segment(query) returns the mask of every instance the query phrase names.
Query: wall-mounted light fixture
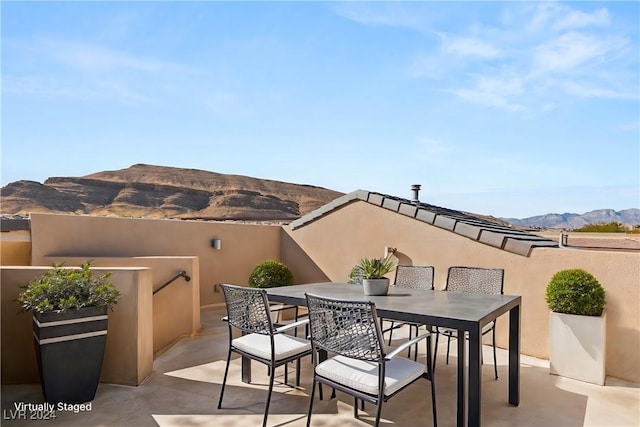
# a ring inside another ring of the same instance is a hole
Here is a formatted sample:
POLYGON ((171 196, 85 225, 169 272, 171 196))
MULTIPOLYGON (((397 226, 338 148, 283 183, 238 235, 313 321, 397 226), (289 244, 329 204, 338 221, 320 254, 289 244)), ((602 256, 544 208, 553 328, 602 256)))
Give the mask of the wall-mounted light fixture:
POLYGON ((221 239, 219 239, 213 238, 215 239, 211 239, 210 243, 212 248, 219 250, 221 249, 221 239))
POLYGON ((384 257, 386 257, 392 254, 396 254, 395 253, 397 249, 393 247, 387 246, 385 246, 384 251, 384 257))

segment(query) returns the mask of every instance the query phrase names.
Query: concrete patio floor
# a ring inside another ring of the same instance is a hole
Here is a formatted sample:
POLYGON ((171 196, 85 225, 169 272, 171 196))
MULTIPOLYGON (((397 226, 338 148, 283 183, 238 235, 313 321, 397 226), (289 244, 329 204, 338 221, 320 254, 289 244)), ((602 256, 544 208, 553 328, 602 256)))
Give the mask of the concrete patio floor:
MULTIPOLYGON (((220 319, 224 313, 219 309, 204 309, 202 313, 203 329, 197 336, 183 339, 155 359, 153 374, 137 387, 100 384, 90 411, 73 412, 55 411, 56 418, 45 421, 19 420, 12 413, 15 403, 38 403, 43 401, 39 385, 2 386, 2 426, 80 426, 84 427, 137 426, 169 427, 178 426, 261 426, 268 381, 265 366, 254 364, 252 385, 240 382, 240 358, 232 361, 223 409, 217 410, 217 404, 225 363, 227 344, 227 327, 220 319)), ((482 421, 484 426, 640 426, 640 389, 638 385, 608 377, 606 386, 599 386, 550 375, 547 361, 521 356, 521 402, 519 408, 507 404, 507 351, 498 350, 498 367, 500 378, 496 381, 493 376, 491 347, 485 346, 482 389, 482 421)), ((293 388, 277 383, 283 376, 282 368, 277 370, 268 426, 305 426, 311 371, 310 361, 307 357, 301 368, 301 387, 293 388)), ((422 379, 383 405, 381 425, 412 426, 431 425, 430 385, 422 379)), ((336 399, 315 400, 311 426, 339 427, 372 425, 372 405, 367 405, 359 420, 353 419, 353 398, 339 392, 336 399)), ((456 419, 456 361, 454 352, 449 365, 445 364, 445 351, 441 345, 438 356, 436 374, 438 424, 443 427, 454 426, 456 419)))

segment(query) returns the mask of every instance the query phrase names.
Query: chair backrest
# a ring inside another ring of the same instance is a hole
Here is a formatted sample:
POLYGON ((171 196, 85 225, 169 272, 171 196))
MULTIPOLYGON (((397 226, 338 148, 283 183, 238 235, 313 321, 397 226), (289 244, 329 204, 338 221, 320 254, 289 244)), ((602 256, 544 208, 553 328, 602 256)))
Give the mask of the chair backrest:
POLYGON ((393 286, 404 288, 419 289, 425 289, 430 290, 434 289, 434 266, 420 266, 398 265, 396 268, 395 278, 393 286))
POLYGON ((307 293, 306 295, 309 312, 309 322, 312 342, 314 347, 355 359, 371 361, 381 361, 385 352, 374 303, 369 301, 346 301, 312 295, 307 293))
POLYGON ((473 267, 454 266, 449 268, 445 290, 453 292, 481 293, 490 294, 503 294, 503 287, 504 269, 492 269, 473 267))
POLYGON ((268 300, 266 290, 262 289, 250 288, 225 284, 219 285, 223 290, 227 311, 228 321, 230 325, 248 333, 256 333, 268 335, 273 333, 273 326, 270 314, 268 300))

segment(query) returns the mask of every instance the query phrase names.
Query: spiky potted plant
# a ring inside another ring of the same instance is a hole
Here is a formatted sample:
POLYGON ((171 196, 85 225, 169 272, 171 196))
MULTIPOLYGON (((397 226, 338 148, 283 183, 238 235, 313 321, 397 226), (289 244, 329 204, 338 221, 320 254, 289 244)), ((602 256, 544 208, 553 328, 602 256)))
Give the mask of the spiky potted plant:
POLYGON ((556 272, 547 285, 545 299, 551 311, 549 320, 550 342, 549 358, 550 362, 550 373, 601 385, 605 383, 606 314, 604 308, 606 301, 604 288, 593 275, 582 269, 569 269, 556 272))
POLYGON ((46 402, 57 404, 61 402, 73 404, 87 402, 94 399, 99 382, 106 343, 108 312, 119 301, 120 293, 109 280, 110 272, 94 277, 90 268, 91 261, 87 261, 78 268, 55 265, 41 276, 22 286, 23 290, 16 299, 24 311, 32 311, 34 339, 43 392, 46 402))
POLYGON ((373 296, 386 295, 388 291, 389 283, 389 279, 385 275, 394 269, 394 264, 392 254, 382 258, 363 258, 355 265, 350 274, 351 277, 356 277, 361 278, 363 287, 364 294, 373 296))

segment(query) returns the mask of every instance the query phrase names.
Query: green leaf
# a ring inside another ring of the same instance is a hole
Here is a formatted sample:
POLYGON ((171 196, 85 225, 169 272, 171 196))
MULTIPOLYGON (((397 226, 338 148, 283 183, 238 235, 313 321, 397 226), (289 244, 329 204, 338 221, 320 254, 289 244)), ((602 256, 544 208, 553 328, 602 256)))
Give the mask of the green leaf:
POLYGON ((21 306, 23 311, 34 310, 41 313, 46 311, 57 310, 75 309, 85 307, 105 307, 112 308, 119 301, 120 293, 108 279, 111 275, 110 271, 94 278, 90 268, 91 260, 81 264, 81 269, 62 268, 62 264, 54 264, 52 269, 48 270, 40 277, 33 279, 28 284, 20 286, 23 290, 18 296, 17 301, 21 306))

